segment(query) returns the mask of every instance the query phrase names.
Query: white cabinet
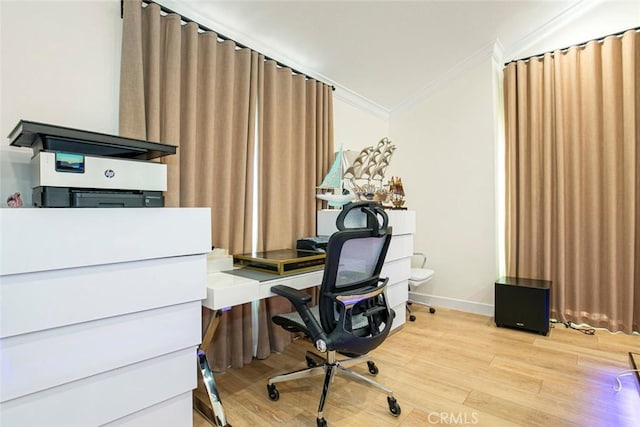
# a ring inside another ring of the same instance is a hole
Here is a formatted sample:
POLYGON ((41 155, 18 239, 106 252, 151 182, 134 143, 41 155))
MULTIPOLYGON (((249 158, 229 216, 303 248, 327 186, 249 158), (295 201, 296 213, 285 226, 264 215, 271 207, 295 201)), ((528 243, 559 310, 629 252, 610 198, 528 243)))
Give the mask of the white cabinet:
MULTIPOLYGON (((381 275, 390 279, 387 289, 387 295, 390 304, 396 315, 392 327, 394 329, 405 323, 406 311, 406 304, 408 297, 408 281, 411 270, 411 257, 413 253, 413 236, 415 232, 415 212, 407 210, 386 210, 389 217, 389 224, 393 230, 393 235, 381 275)), ((317 212, 317 235, 332 235, 337 229, 335 223, 341 210, 329 209, 317 212)))
POLYGON ((201 300, 206 297, 207 254, 210 250, 210 210, 201 208, 81 209, 0 209, 0 345, 0 423, 3 427, 44 425, 52 427, 114 425, 190 426, 192 422, 191 390, 196 386, 196 349, 201 340, 201 300))

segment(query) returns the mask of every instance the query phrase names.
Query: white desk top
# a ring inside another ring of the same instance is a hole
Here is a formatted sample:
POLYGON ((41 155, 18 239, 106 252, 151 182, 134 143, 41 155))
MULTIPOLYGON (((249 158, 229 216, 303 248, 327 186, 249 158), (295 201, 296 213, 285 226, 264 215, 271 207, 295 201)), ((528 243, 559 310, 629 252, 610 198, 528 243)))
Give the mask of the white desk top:
POLYGON ((207 277, 207 297, 202 301, 202 305, 212 310, 216 310, 257 300, 276 295, 271 292, 271 287, 277 285, 286 285, 298 289, 303 289, 315 286, 321 284, 324 270, 320 269, 315 271, 279 276, 273 274, 273 279, 262 281, 243 277, 223 272, 210 272, 207 277))

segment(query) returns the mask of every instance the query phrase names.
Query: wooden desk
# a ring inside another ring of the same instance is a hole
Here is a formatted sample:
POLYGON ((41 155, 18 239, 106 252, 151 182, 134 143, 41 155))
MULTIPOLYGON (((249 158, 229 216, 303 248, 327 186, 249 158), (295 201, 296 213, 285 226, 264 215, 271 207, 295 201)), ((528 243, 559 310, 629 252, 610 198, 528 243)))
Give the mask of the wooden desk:
POLYGON ((271 292, 271 287, 277 285, 284 285, 299 289, 306 289, 320 284, 323 276, 323 268, 314 271, 280 276, 273 274, 247 271, 246 276, 242 276, 225 272, 210 272, 207 277, 207 297, 202 301, 202 305, 213 312, 211 319, 204 331, 202 343, 198 352, 198 360, 204 384, 207 392, 208 400, 202 399, 200 393, 193 393, 193 399, 194 407, 204 415, 213 425, 222 427, 228 425, 213 373, 211 370, 204 351, 212 341, 219 323, 220 318, 223 312, 233 306, 255 301, 276 295, 271 292))

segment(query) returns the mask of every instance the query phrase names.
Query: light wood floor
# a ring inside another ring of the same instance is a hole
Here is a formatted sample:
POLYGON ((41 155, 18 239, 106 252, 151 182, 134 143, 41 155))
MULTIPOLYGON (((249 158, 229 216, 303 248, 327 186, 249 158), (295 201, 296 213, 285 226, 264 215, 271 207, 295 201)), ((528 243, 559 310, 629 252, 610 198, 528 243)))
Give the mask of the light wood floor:
MULTIPOLYGON (((389 413, 385 394, 360 383, 337 376, 330 388, 324 415, 330 426, 416 426, 439 425, 508 426, 640 426, 640 394, 633 377, 621 377, 623 388, 619 393, 613 389, 616 374, 629 369, 628 351, 640 352, 640 337, 597 330, 593 337, 558 324, 547 336, 496 327, 490 317, 439 308, 434 315, 414 304, 417 320, 406 324, 372 353, 380 372, 375 380, 392 389, 401 407, 401 415, 396 418, 389 413)), ((322 383, 321 377, 277 384, 281 399, 274 402, 267 397, 266 384, 268 376, 305 367, 304 353, 309 347, 301 340, 293 343, 281 354, 274 354, 265 360, 257 361, 241 369, 231 369, 217 377, 227 420, 233 427, 252 426, 314 426, 322 383)), ((211 425, 194 411, 194 427, 207 427, 211 425)), ((366 363, 353 369, 368 376, 366 363)))

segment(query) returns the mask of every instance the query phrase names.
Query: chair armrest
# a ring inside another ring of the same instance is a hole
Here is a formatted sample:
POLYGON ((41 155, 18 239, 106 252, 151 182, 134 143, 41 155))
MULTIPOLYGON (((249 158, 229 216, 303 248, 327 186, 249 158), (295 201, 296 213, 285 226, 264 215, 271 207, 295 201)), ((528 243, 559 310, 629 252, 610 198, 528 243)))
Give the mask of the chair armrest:
POLYGON ((424 267, 426 263, 426 259, 427 259, 425 254, 421 252, 415 252, 414 251, 413 256, 417 256, 421 258, 421 261, 420 268, 424 268, 424 267))
POLYGON ((271 291, 276 294, 284 297, 291 301, 294 305, 299 304, 305 304, 311 302, 311 296, 307 293, 285 285, 277 285, 271 287, 271 291))
POLYGON ((333 299, 340 302, 348 308, 349 308, 363 300, 372 298, 382 293, 386 288, 389 278, 378 278, 378 285, 372 288, 364 289, 359 289, 349 292, 336 293, 330 294, 333 299))

